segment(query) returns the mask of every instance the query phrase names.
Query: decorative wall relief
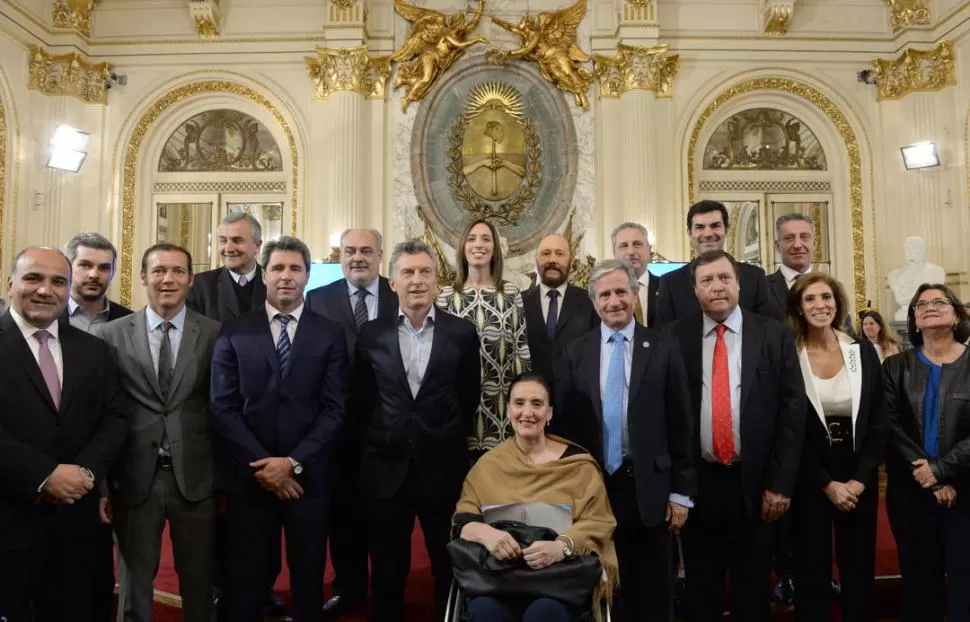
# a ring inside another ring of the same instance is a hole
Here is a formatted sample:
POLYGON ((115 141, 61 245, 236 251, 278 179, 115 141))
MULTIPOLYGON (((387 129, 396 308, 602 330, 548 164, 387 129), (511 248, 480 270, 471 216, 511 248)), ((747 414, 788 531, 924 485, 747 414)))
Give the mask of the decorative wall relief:
POLYGON ((957 83, 952 42, 944 41, 932 50, 920 51, 907 48, 898 59, 876 59, 874 64, 878 80, 877 85, 878 91, 877 100, 899 99, 912 92, 925 91, 937 91, 957 83))
POLYGON ((83 36, 88 37, 91 33, 94 0, 55 0, 53 6, 53 23, 55 27, 70 29, 83 36))
POLYGON ((827 170, 825 155, 817 138, 808 125, 786 112, 777 109, 758 108, 745 110, 733 115, 718 126, 705 146, 704 169, 767 170, 827 170))
POLYGON ((158 163, 158 172, 189 171, 282 171, 282 158, 280 150, 269 129, 254 118, 242 112, 226 109, 204 111, 183 122, 166 142, 158 163))
POLYGON ((390 57, 386 56, 370 58, 366 45, 354 48, 316 48, 317 55, 305 57, 308 73, 314 85, 314 99, 325 100, 335 91, 348 91, 357 93, 369 99, 384 99, 387 81, 391 72, 390 57))
POLYGON ((657 97, 672 97, 671 87, 679 65, 679 55, 668 55, 669 44, 646 47, 621 44, 617 45, 617 56, 594 55, 594 67, 600 83, 600 94, 602 98, 618 98, 627 92, 635 90, 655 91, 657 97))
POLYGON ((930 14, 928 4, 925 0, 888 0, 890 7, 890 16, 891 22, 894 32, 913 26, 926 26, 930 24, 930 14))
POLYGON ((189 8, 191 17, 197 32, 202 39, 216 39, 221 36, 222 26, 224 19, 223 9, 220 5, 220 0, 189 0, 189 8))
POLYGON ((31 46, 30 51, 30 61, 28 83, 28 88, 49 95, 66 95, 73 96, 87 103, 105 104, 107 100, 106 84, 111 73, 112 66, 106 62, 95 64, 88 63, 77 52, 60 55, 51 55, 39 46, 31 46))

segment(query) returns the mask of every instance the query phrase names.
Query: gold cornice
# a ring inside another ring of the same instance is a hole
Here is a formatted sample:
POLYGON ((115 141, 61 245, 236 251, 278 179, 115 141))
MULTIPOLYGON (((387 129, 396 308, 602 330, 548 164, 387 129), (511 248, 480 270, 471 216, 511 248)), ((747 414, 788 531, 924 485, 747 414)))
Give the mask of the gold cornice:
POLYGON ((846 116, 832 100, 814 87, 789 78, 753 78, 725 89, 706 106, 693 126, 688 145, 687 164, 687 177, 689 202, 693 203, 697 194, 695 159, 698 139, 705 124, 716 111, 735 98, 757 91, 781 91, 805 100, 825 114, 838 132, 845 146, 848 163, 850 215, 852 231, 852 249, 853 283, 855 291, 855 307, 860 309, 866 306, 868 283, 865 250, 865 225, 862 180, 862 161, 860 145, 855 133, 846 116))
POLYGON ((669 46, 665 44, 657 46, 645 47, 621 44, 617 45, 617 55, 613 57, 594 54, 594 66, 600 85, 600 94, 602 98, 618 98, 628 91, 637 90, 655 91, 658 97, 671 97, 672 82, 678 70, 679 64, 679 55, 667 56, 669 46))
POLYGON ((77 52, 60 55, 51 55, 39 46, 30 46, 30 58, 28 88, 39 91, 47 95, 69 95, 88 103, 107 104, 106 82, 111 74, 111 65, 106 62, 95 64, 88 63, 77 52))
POLYGON ((783 36, 787 33, 793 13, 793 1, 787 2, 765 2, 762 12, 764 27, 764 34, 768 36, 783 36))
POLYGON ((930 13, 929 8, 924 0, 888 0, 890 7, 890 18, 893 31, 896 32, 912 26, 930 26, 930 13))
POLYGON ((64 28, 69 29, 85 37, 89 37, 91 33, 94 0, 54 0, 53 7, 53 25, 58 28, 64 28))
POLYGON ((314 85, 314 99, 325 100, 335 91, 347 91, 357 93, 369 99, 384 99, 387 81, 391 72, 390 56, 369 57, 366 46, 352 48, 332 48, 316 47, 316 56, 305 56, 308 73, 314 85))
POLYGON ((912 92, 927 91, 937 91, 957 83, 952 42, 944 41, 932 50, 919 51, 907 48, 898 59, 878 59, 873 62, 878 80, 877 85, 877 101, 899 99, 912 92))
POLYGON ((177 87, 157 99, 139 118, 123 151, 123 165, 121 187, 121 236, 120 303, 125 306, 131 306, 133 282, 133 261, 134 255, 138 165, 143 143, 159 117, 171 107, 178 105, 191 98, 208 94, 228 94, 252 101, 266 109, 281 126, 291 153, 291 235, 297 234, 298 209, 297 205, 299 174, 298 154, 295 136, 288 122, 270 100, 250 87, 226 79, 209 79, 177 87))
POLYGON ((220 0, 189 0, 189 6, 191 17, 197 32, 202 39, 209 40, 218 39, 221 35, 222 14, 220 4, 220 0))

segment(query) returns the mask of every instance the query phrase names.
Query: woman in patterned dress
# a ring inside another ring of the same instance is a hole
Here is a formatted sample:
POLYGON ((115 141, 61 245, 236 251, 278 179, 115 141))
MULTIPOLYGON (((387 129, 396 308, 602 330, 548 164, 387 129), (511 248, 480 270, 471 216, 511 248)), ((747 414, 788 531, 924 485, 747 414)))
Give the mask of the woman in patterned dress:
POLYGON ((525 314, 519 289, 513 284, 503 280, 503 261, 498 232, 492 224, 485 220, 477 220, 466 228, 459 239, 455 285, 443 288, 438 300, 438 306, 475 324, 479 334, 482 378, 482 395, 469 443, 474 461, 485 452, 513 436, 505 410, 509 385, 514 378, 531 367, 526 331, 525 314))

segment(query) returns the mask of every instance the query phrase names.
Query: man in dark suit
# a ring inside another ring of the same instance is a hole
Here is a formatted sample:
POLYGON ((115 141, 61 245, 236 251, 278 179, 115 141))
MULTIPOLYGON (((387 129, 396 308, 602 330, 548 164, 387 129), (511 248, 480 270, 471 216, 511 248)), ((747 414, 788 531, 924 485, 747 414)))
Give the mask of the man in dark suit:
POLYGON ((590 294, 602 324, 566 346, 565 354, 557 368, 555 431, 587 448, 604 469, 609 499, 618 523, 614 534, 620 570, 619 618, 628 622, 670 622, 673 618, 674 569, 672 563, 673 534, 683 526, 696 491, 692 448, 693 430, 686 373, 674 340, 635 322, 634 317, 638 284, 636 270, 626 261, 608 260, 595 265, 591 275, 590 294))
POLYGON ((626 222, 619 225, 612 231, 611 238, 614 259, 627 261, 632 265, 637 275, 639 286, 637 293, 635 316, 637 322, 645 326, 654 327, 655 323, 657 293, 659 289, 659 278, 651 276, 648 269, 652 253, 648 230, 638 223, 626 222))
POLYGON ((186 302, 190 309, 221 322, 238 317, 252 310, 261 310, 266 300, 266 292, 261 269, 257 261, 262 243, 260 223, 248 213, 230 213, 222 219, 218 232, 219 249, 223 267, 199 273, 195 277, 186 302))
POLYGON ((554 385, 553 363, 560 358, 566 345, 574 339, 585 334, 598 324, 599 320, 586 292, 581 288, 568 284, 572 259, 568 240, 560 234, 551 234, 541 239, 536 254, 538 284, 522 292, 522 298, 526 319, 527 336, 533 371, 542 375, 550 385, 554 385))
MULTIPOLYGON (((687 216, 687 230, 695 255, 714 250, 723 250, 729 225, 728 211, 723 204, 715 201, 703 200, 691 206, 687 216)), ((660 278, 657 302, 657 326, 661 327, 677 319, 695 314, 699 309, 690 276, 692 262, 660 278)), ((769 290, 764 271, 760 267, 738 262, 740 278, 740 296, 739 303, 742 308, 761 315, 783 320, 783 310, 769 290)))
MULTIPOLYGON (((360 421, 364 414, 350 412, 340 434, 340 439, 334 451, 329 546, 335 572, 334 593, 323 608, 330 618, 339 616, 358 603, 366 600, 368 584, 368 560, 366 522, 359 509, 357 489, 362 448, 362 429, 353 423, 360 421)), ((381 233, 375 230, 351 229, 341 235, 341 266, 345 278, 312 291, 307 295, 306 308, 340 324, 344 330, 351 362, 360 328, 365 322, 379 318, 393 320, 398 310, 398 300, 387 280, 378 274, 383 258, 381 233)))
POLYGON ((121 450, 127 433, 127 407, 117 367, 106 344, 82 331, 56 321, 66 307, 70 281, 70 263, 60 251, 33 247, 18 254, 8 283, 11 307, 0 319, 0 474, 0 617, 12 622, 60 622, 64 620, 87 622, 94 620, 91 576, 96 571, 95 546, 98 527, 98 493, 91 494, 121 450))
POLYGON ((416 515, 420 520, 435 582, 436 619, 442 619, 453 570, 446 547, 450 538, 451 520, 469 465, 468 439, 480 397, 480 361, 478 336, 474 325, 433 306, 437 291, 437 262, 428 245, 411 241, 396 245, 390 260, 390 282, 401 304, 396 318, 370 321, 361 328, 355 359, 354 407, 347 409, 363 417, 366 427, 360 485, 368 515, 368 529, 372 566, 372 620, 376 622, 398 622, 404 619, 404 593, 410 566, 411 539, 416 515))
POLYGON ((103 506, 102 520, 115 522, 121 559, 118 622, 149 622, 152 618, 153 582, 160 559, 163 526, 169 521, 184 616, 187 621, 208 622, 212 605, 212 586, 215 560, 214 531, 217 507, 213 498, 213 458, 209 411, 210 362, 220 323, 185 308, 185 299, 192 281, 192 260, 188 250, 164 242, 148 248, 142 258, 141 278, 149 304, 136 314, 101 326, 98 334, 110 345, 122 371, 122 384, 131 405, 128 440, 121 460, 110 473, 110 504, 103 506))
POLYGON ((292 595, 292 618, 297 622, 319 620, 322 611, 332 444, 344 419, 348 362, 345 337, 339 325, 305 309, 303 297, 311 262, 309 249, 297 238, 283 236, 263 246, 262 259, 267 300, 263 307, 224 324, 213 353, 211 393, 212 425, 230 463, 217 470, 217 488, 227 492, 228 550, 224 585, 227 619, 236 622, 262 622, 265 588, 273 578, 271 563, 277 555, 282 530, 285 534, 292 595))
POLYGON ((698 466, 698 493, 690 519, 682 534, 687 580, 689 621, 710 622, 722 620, 726 573, 731 573, 732 618, 749 622, 766 622, 769 618, 769 585, 774 523, 787 512, 796 481, 805 425, 805 390, 792 334, 782 322, 741 309, 738 303, 740 267, 727 252, 716 250, 701 253, 691 265, 691 276, 701 311, 669 325, 667 331, 677 339, 687 368, 695 427, 694 451, 698 466))

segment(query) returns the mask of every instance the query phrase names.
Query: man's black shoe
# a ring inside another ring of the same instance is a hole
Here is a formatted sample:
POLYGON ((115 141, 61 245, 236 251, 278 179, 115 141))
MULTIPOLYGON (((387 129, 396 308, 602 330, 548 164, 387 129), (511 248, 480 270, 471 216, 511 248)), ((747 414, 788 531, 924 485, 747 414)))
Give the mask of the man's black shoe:
POLYGON ((324 613, 330 620, 348 612, 365 600, 362 597, 350 598, 338 594, 330 598, 325 604, 323 608, 324 613))
POLYGON ((776 602, 786 605, 792 605, 795 600, 795 593, 796 591, 794 582, 791 577, 782 577, 775 586, 774 593, 774 598, 776 602))
POLYGON ((286 615, 286 607, 281 597, 271 590, 268 594, 264 607, 264 613, 265 617, 281 617, 286 615))

